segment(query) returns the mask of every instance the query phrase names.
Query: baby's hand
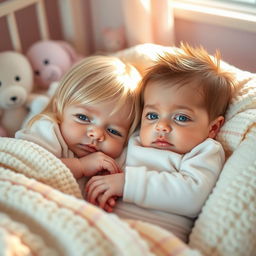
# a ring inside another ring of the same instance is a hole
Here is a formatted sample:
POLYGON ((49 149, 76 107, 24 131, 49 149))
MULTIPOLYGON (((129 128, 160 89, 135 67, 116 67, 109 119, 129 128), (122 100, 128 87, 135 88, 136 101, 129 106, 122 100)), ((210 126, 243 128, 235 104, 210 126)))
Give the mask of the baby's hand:
POLYGON ((105 154, 101 152, 95 152, 81 158, 79 160, 83 168, 83 174, 86 176, 92 176, 99 172, 104 171, 106 171, 111 174, 118 173, 120 172, 119 167, 115 161, 115 160, 105 154))
MULTIPOLYGON (((109 198, 105 205, 105 207, 103 208, 105 211, 110 213, 113 212, 113 209, 116 203, 117 197, 112 197, 110 198, 109 198)), ((102 201, 102 194, 98 196, 97 201, 97 206, 101 206, 100 205, 102 201)))
POLYGON ((123 173, 118 173, 116 174, 107 175, 101 176, 95 176, 90 179, 86 185, 86 189, 87 201, 88 201, 93 204, 97 204, 97 200, 98 202, 100 207, 104 209, 105 209, 106 205, 106 202, 111 198, 115 196, 120 196, 120 198, 123 194, 123 191, 125 179, 125 174, 123 173))

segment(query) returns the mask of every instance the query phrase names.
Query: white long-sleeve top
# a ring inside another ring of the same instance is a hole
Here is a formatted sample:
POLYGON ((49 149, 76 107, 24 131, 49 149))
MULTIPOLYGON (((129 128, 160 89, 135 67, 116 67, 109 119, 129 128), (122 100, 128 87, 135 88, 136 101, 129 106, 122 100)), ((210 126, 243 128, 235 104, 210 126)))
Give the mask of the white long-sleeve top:
POLYGON ((15 138, 20 139, 31 141, 43 147, 59 158, 73 158, 74 156, 73 152, 69 149, 62 135, 58 124, 49 119, 42 117, 42 118, 34 122, 30 128, 25 127, 15 133, 15 138))
POLYGON ((136 135, 130 138, 128 146, 125 173, 125 182, 123 200, 118 202, 114 212, 121 217, 137 219, 159 225, 171 231, 186 242, 188 233, 189 234, 195 218, 197 217, 204 203, 211 192, 216 182, 225 160, 225 156, 224 151, 220 143, 212 139, 207 139, 189 152, 183 155, 168 151, 145 147, 141 146, 139 137, 136 135))

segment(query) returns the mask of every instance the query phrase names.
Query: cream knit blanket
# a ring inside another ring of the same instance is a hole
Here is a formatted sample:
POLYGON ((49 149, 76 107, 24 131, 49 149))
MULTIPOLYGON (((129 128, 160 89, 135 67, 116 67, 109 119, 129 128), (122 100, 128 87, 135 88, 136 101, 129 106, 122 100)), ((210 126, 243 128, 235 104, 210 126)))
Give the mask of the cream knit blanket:
POLYGON ((172 234, 158 227, 145 223, 133 221, 127 222, 123 221, 113 214, 108 214, 81 199, 81 195, 78 186, 71 173, 61 161, 44 149, 37 145, 27 141, 8 138, 0 138, 0 255, 43 255, 47 256, 56 255, 72 255, 76 256, 83 255, 143 255, 178 255, 199 256, 200 254, 192 250, 172 234))

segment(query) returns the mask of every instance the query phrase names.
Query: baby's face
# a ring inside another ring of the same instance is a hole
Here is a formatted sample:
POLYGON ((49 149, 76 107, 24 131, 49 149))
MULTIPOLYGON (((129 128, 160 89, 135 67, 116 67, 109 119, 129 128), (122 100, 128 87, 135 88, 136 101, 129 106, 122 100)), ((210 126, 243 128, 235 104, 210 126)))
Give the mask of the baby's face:
POLYGON ((178 153, 183 154, 188 152, 197 145, 204 141, 209 135, 211 127, 207 112, 203 105, 203 95, 199 89, 195 85, 178 87, 176 86, 168 86, 168 84, 159 84, 159 82, 149 82, 144 93, 144 106, 142 116, 140 134, 141 142, 143 146, 156 148, 164 150, 169 150, 178 153))
POLYGON ((113 100, 108 102, 94 104, 80 105, 74 105, 66 107, 63 114, 63 119, 60 125, 61 132, 64 139, 70 150, 79 158, 94 152, 100 151, 115 159, 121 154, 127 139, 131 123, 128 116, 131 105, 127 104, 118 110, 112 113, 116 106, 118 100, 113 100))

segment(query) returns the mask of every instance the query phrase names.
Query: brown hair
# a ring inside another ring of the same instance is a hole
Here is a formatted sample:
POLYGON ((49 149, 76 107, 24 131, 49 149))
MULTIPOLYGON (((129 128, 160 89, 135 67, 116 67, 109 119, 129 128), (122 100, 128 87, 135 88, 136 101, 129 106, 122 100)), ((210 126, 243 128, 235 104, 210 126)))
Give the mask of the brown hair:
POLYGON ((150 81, 163 81, 173 85, 184 86, 188 85, 189 87, 191 81, 197 82, 199 88, 202 88, 204 99, 204 107, 206 108, 210 121, 214 120, 217 116, 224 116, 232 95, 233 88, 234 86, 232 73, 222 70, 220 66, 221 57, 219 51, 216 51, 215 56, 210 56, 204 48, 193 48, 187 44, 181 43, 180 49, 176 49, 172 52, 163 52, 159 57, 155 64, 147 72, 141 82, 141 89, 142 105, 143 103, 143 96, 146 85, 150 81))

